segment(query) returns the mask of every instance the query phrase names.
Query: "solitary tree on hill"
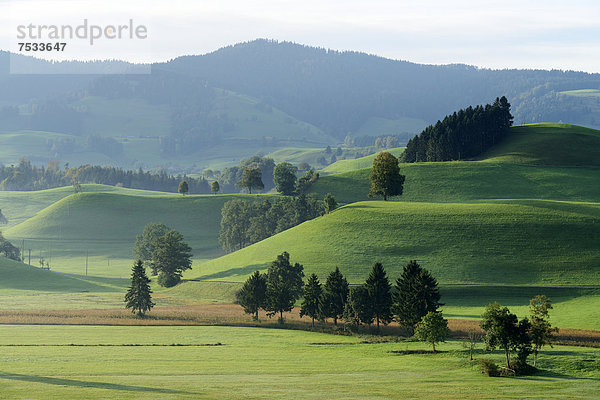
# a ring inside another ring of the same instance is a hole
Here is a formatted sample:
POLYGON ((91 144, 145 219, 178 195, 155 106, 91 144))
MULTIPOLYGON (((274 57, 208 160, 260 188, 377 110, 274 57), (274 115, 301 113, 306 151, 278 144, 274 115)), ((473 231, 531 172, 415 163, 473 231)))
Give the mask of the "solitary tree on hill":
POLYGON ((276 165, 274 169, 274 182, 276 186, 276 190, 284 195, 290 195, 294 194, 296 187, 296 181, 297 181, 295 168, 290 163, 286 162, 281 163, 276 165))
POLYGON ((383 196, 385 202, 389 198, 387 197, 402 195, 403 191, 403 185, 405 180, 405 176, 399 173, 398 159, 389 152, 382 152, 374 159, 372 170, 370 176, 371 188, 369 193, 369 197, 374 197, 383 196))
POLYGON ((349 285, 345 277, 343 276, 338 267, 330 273, 324 286, 324 296, 322 310, 323 316, 326 318, 333 318, 335 326, 337 324, 337 320, 343 317, 346 302, 348 298, 349 289, 349 285))
POLYGON ((310 276, 304 288, 304 299, 302 303, 300 313, 300 317, 306 315, 312 318, 312 325, 314 328, 314 324, 315 318, 320 318, 320 314, 322 299, 322 287, 316 274, 312 273, 310 276))
POLYGON ((126 308, 131 309, 133 313, 136 313, 141 317, 155 305, 152 301, 151 296, 152 291, 149 285, 150 281, 146 275, 144 266, 142 260, 137 260, 132 268, 131 285, 125 296, 126 308))
POLYGON ((151 260, 151 265, 153 273, 159 275, 158 282, 161 286, 168 287, 174 286, 180 281, 183 271, 191 268, 191 249, 189 245, 183 241, 183 235, 175 230, 171 230, 164 235, 157 238, 153 243, 154 249, 151 260))
POLYGON ((253 275, 251 275, 237 294, 237 301, 243 308, 246 313, 253 315, 253 320, 258 320, 258 313, 260 308, 265 308, 266 304, 266 291, 267 289, 266 276, 258 271, 255 271, 253 275))
POLYGON ((303 280, 304 274, 302 265, 298 263, 292 265, 289 260, 289 255, 286 251, 277 256, 277 260, 273 261, 267 272, 267 305, 266 309, 269 316, 279 313, 279 322, 283 324, 283 312, 288 312, 292 310, 296 301, 302 296, 303 290, 303 280))
POLYGON ((189 187, 187 181, 183 180, 179 183, 178 192, 180 193, 183 195, 184 195, 189 191, 189 187))
POLYGON ((378 332, 380 328, 380 322, 384 324, 389 323, 392 319, 391 309, 392 303, 391 285, 382 264, 380 263, 375 263, 371 272, 366 281, 365 288, 367 289, 377 327, 378 332))
POLYGON ((241 188, 246 188, 251 195, 253 189, 260 190, 264 189, 264 184, 262 180, 262 173, 259 167, 244 167, 241 179, 237 182, 237 186, 241 188))
POLYGON ((216 195, 220 190, 220 186, 218 182, 216 180, 211 183, 211 192, 216 195))

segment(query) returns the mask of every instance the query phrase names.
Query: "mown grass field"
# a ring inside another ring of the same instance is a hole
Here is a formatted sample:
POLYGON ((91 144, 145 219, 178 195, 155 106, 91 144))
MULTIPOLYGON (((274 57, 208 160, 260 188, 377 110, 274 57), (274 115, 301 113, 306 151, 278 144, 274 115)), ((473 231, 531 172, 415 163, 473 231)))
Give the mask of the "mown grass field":
MULTIPOLYGON (((470 398, 474 399, 515 398, 595 398, 600 388, 599 350, 563 347, 545 350, 539 360, 540 372, 534 376, 519 378, 489 378, 480 373, 478 367, 467 360, 467 354, 459 342, 449 342, 438 347, 443 353, 402 355, 392 351, 427 349, 425 344, 412 342, 390 343, 362 343, 363 338, 274 329, 219 327, 108 327, 86 326, 8 326, 0 328, 1 361, 0 384, 3 397, 40 399, 55 398, 91 399, 98 398, 153 398, 205 398, 209 399, 244 398, 337 398, 341 399, 390 398, 470 398)), ((484 356, 501 362, 502 354, 492 353, 484 356)), ((475 358, 483 358, 479 349, 475 358)))

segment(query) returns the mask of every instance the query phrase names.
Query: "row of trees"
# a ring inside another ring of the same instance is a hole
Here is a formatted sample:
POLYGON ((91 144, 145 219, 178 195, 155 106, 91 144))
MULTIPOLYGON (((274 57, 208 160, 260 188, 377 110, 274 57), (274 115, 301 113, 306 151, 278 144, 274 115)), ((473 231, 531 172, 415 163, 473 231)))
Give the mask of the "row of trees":
POLYGON ((493 104, 488 104, 484 106, 468 107, 445 117, 442 121, 428 127, 417 136, 408 141, 407 146, 402 157, 402 161, 410 163, 416 162, 461 160, 477 156, 501 140, 508 132, 513 120, 508 101, 505 96, 496 99, 493 104))
POLYGON ((61 169, 58 162, 50 162, 47 167, 33 165, 27 159, 21 159, 17 165, 6 166, 0 165, 0 190, 38 190, 66 186, 75 183, 83 184, 88 183, 102 184, 139 189, 177 192, 181 180, 186 179, 189 193, 206 194, 211 192, 208 182, 202 178, 195 178, 169 175, 165 170, 155 173, 146 172, 140 169, 136 171, 126 170, 109 166, 94 166, 88 165, 70 168, 61 169))
POLYGON ((411 261, 405 266, 401 277, 397 279, 395 287, 392 288, 382 263, 375 263, 369 276, 364 284, 350 288, 347 280, 337 268, 329 274, 323 286, 316 274, 311 274, 305 285, 302 279, 304 274, 301 264, 290 265, 288 252, 283 252, 271 265, 265 275, 256 271, 245 283, 237 295, 237 301, 243 308, 246 313, 252 314, 254 319, 258 319, 258 313, 261 308, 267 311, 267 315, 280 314, 280 322, 283 322, 283 312, 291 311, 296 301, 303 297, 300 315, 311 317, 313 326, 315 320, 324 320, 331 318, 336 326, 340 318, 357 329, 362 324, 372 325, 375 321, 378 331, 381 325, 395 320, 412 332, 420 321, 429 313, 436 313, 441 305, 439 292, 435 278, 415 261, 411 261))
POLYGON ((329 195, 328 202, 326 203, 312 195, 301 195, 294 198, 265 199, 261 201, 251 202, 241 199, 236 199, 226 202, 222 209, 221 230, 219 236, 219 241, 225 251, 230 252, 235 251, 321 215, 325 212, 327 203, 327 210, 335 208, 335 200, 329 195))

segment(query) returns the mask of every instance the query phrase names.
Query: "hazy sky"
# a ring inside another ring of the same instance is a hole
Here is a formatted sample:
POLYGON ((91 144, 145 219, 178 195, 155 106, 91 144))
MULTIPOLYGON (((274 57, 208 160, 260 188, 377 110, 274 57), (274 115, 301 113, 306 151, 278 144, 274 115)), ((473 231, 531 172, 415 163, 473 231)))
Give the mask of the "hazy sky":
MULTIPOLYGON (((148 27, 148 38, 144 40, 100 41, 92 47, 82 40, 70 43, 71 53, 65 52, 62 58, 119 58, 134 61, 150 61, 165 60, 185 54, 202 54, 230 44, 261 38, 283 40, 340 50, 356 50, 391 58, 431 64, 463 63, 492 68, 521 68, 568 69, 600 72, 600 2, 576 0, 564 1, 547 0, 459 1, 437 0, 392 1, 376 0, 365 1, 287 0, 226 0, 210 1, 105 0, 101 1, 69 0, 0 0, 0 48, 15 50, 17 25, 79 24, 86 18, 90 24, 102 25, 127 23, 131 19, 148 27)), ((48 52, 47 57, 57 57, 48 52)))

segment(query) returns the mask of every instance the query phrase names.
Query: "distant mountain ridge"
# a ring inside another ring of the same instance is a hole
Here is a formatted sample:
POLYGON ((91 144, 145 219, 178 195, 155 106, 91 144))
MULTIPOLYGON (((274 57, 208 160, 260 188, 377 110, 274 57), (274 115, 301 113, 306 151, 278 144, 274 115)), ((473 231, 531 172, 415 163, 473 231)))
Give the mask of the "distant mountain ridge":
MULTIPOLYGON (((159 108, 164 115, 160 132, 150 128, 144 136, 161 137, 161 153, 170 157, 196 153, 244 137, 280 146, 290 143, 330 143, 333 137, 341 143, 347 135, 355 136, 373 120, 396 121, 391 131, 368 131, 368 135, 391 134, 415 134, 414 125, 407 129, 402 120, 423 121, 423 125, 431 123, 456 110, 471 105, 484 104, 503 94, 510 100, 516 124, 546 121, 571 123, 591 127, 600 127, 600 96, 572 95, 573 91, 584 89, 600 89, 600 74, 568 71, 518 70, 492 70, 463 65, 425 65, 393 60, 357 52, 341 52, 291 43, 260 39, 225 47, 205 55, 183 56, 167 62, 153 64, 150 75, 12 75, 8 73, 9 53, 0 53, 0 131, 26 129, 81 135, 115 135, 100 126, 90 128, 89 109, 85 103, 87 97, 99 98, 121 110, 129 106, 126 100, 139 101, 159 108), (269 133, 260 133, 267 128, 254 122, 268 119, 272 109, 280 110, 283 116, 269 122, 269 133), (244 110, 226 105, 240 100, 246 104, 244 110), (256 131, 250 135, 244 134, 249 128, 256 131), (15 113, 15 108, 19 106, 19 117, 15 113), (314 141, 317 134, 324 139, 314 141)), ((114 69, 121 61, 89 62, 89 68, 114 69)), ((113 112, 107 109, 98 114, 98 119, 111 120, 113 112)), ((136 108, 129 112, 131 120, 147 118, 136 114, 136 108)), ((68 63, 55 66, 58 70, 72 68, 68 63)))

